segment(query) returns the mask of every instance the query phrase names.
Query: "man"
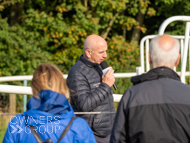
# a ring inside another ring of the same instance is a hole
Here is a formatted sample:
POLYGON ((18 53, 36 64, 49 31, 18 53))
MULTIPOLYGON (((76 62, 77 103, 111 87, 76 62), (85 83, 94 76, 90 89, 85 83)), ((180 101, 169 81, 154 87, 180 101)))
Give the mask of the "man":
POLYGON ((151 41, 150 46, 149 61, 153 69, 146 73, 139 76, 134 77, 130 80, 133 82, 134 86, 126 90, 122 98, 118 107, 113 129, 111 137, 111 143, 123 142, 136 143, 189 143, 190 141, 190 87, 180 82, 179 76, 173 70, 174 67, 178 65, 180 58, 179 50, 180 51, 179 41, 175 39, 168 35, 165 34, 161 36, 158 36, 151 41))
POLYGON ((107 42, 101 37, 97 35, 91 35, 86 38, 84 44, 83 51, 83 55, 80 56, 80 58, 74 66, 70 69, 67 79, 67 84, 71 91, 71 104, 75 112, 91 112, 93 113, 81 114, 77 115, 85 119, 93 131, 95 136, 96 141, 99 143, 106 143, 110 141, 110 136, 115 116, 115 110, 113 100, 112 84, 113 86, 115 79, 113 75, 114 71, 111 67, 104 77, 100 64, 107 56, 107 42), (92 112, 103 112, 99 114, 92 112))

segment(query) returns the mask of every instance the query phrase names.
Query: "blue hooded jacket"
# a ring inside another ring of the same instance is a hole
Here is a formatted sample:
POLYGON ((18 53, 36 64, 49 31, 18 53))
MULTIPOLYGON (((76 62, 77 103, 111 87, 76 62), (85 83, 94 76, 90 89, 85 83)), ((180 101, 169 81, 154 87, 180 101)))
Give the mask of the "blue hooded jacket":
MULTIPOLYGON (((35 127, 42 140, 44 141, 49 138, 55 143, 58 141, 63 131, 68 124, 74 114, 73 110, 65 96, 59 93, 52 91, 48 90, 44 90, 39 93, 39 99, 32 97, 29 101, 27 105, 28 112, 23 112, 23 114, 19 114, 12 119, 9 123, 6 133, 4 137, 3 143, 27 143, 25 142, 37 143, 35 138, 28 125, 35 127)), ((66 135, 62 138, 61 142, 66 143, 96 143, 93 133, 91 129, 84 119, 78 117, 73 121, 71 126, 66 135)))

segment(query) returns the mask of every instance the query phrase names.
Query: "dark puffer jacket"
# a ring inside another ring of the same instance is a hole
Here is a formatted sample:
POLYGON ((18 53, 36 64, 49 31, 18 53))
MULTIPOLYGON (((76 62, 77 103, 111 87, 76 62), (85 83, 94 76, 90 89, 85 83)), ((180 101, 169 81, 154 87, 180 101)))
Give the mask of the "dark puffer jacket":
POLYGON ((166 67, 159 67, 148 71, 150 72, 131 78, 134 86, 126 90, 117 109, 116 117, 111 137, 111 143, 175 143, 190 143, 190 86, 185 84, 181 83, 178 75, 172 70, 166 67))
POLYGON ((115 115, 115 110, 113 100, 113 95, 112 88, 107 85, 108 84, 102 83, 102 72, 99 66, 99 64, 90 62, 82 56, 81 56, 79 60, 77 62, 71 69, 68 75, 67 80, 67 84, 68 86, 71 90, 71 105, 73 108, 75 112, 103 112, 105 113, 97 114, 80 114, 76 115, 79 116, 85 119, 93 131, 95 135, 99 136, 100 137, 105 137, 111 133, 115 115))

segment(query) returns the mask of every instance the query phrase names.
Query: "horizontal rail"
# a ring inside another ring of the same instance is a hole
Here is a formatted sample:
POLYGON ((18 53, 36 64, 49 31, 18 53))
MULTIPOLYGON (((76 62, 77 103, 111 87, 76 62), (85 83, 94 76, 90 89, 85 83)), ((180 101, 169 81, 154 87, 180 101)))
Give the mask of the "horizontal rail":
MULTIPOLYGON (((30 75, 22 75, 18 76, 6 76, 0 77, 0 82, 4 82, 15 81, 21 81, 28 80, 32 80, 32 77, 34 76, 30 75)), ((67 75, 63 75, 65 79, 66 77, 67 79, 67 75)))
MULTIPOLYGON (((21 94, 32 95, 32 91, 31 87, 18 86, 14 85, 4 85, 0 84, 0 93, 6 93, 21 94)), ((114 100, 114 102, 119 102, 121 99, 122 95, 120 94, 113 94, 114 100)))
POLYGON ((0 84, 0 93, 6 93, 19 94, 23 94, 32 95, 32 91, 31 87, 18 86, 14 85, 4 85, 0 84))
POLYGON ((130 73, 114 73, 114 76, 117 78, 131 78, 132 76, 136 76, 138 74, 136 72, 132 72, 130 73))
POLYGON ((178 21, 183 21, 190 22, 190 16, 178 15, 180 16, 174 16, 170 17, 165 20, 164 21, 160 26, 158 32, 159 36, 160 35, 164 34, 164 32, 166 28, 171 22, 178 21))
MULTIPOLYGON (((28 80, 32 80, 32 77, 34 76, 30 75, 23 75, 19 76, 6 76, 0 77, 0 82, 4 82, 15 81, 21 81, 28 80)), ((134 72, 130 72, 132 73, 114 73, 114 76, 117 78, 127 78, 138 75, 134 72)), ((63 77, 66 79, 68 75, 64 74, 63 77)))

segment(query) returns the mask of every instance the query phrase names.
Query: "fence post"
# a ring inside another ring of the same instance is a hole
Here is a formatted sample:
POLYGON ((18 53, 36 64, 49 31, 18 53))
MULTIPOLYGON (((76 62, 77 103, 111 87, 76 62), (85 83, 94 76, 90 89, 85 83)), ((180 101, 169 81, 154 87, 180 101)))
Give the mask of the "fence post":
POLYGON ((10 94, 9 97, 9 113, 16 113, 16 94, 10 94))
MULTIPOLYGON (((27 95, 23 95, 23 111, 26 111, 27 99, 27 95)), ((27 80, 24 80, 24 86, 27 86, 27 80)))
POLYGON ((140 67, 136 67, 136 71, 137 75, 143 74, 142 73, 142 68, 140 67))

